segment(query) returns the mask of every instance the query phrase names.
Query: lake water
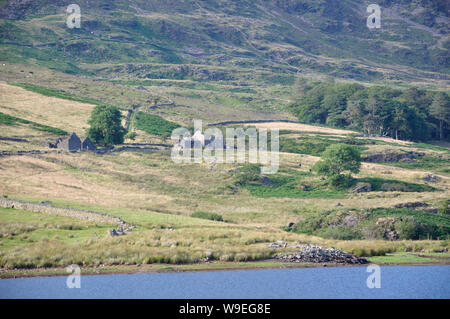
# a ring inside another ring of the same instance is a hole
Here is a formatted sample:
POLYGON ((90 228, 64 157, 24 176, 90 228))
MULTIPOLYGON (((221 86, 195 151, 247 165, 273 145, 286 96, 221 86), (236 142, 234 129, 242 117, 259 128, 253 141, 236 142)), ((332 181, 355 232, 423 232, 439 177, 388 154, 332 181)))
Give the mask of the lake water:
POLYGON ((367 267, 345 267, 245 270, 202 272, 130 274, 98 275, 81 276, 81 289, 66 287, 67 276, 6 279, 0 280, 0 298, 188 298, 344 298, 450 298, 450 266, 439 265, 437 266, 381 266, 381 288, 368 288, 366 282, 371 273, 366 272, 367 267))

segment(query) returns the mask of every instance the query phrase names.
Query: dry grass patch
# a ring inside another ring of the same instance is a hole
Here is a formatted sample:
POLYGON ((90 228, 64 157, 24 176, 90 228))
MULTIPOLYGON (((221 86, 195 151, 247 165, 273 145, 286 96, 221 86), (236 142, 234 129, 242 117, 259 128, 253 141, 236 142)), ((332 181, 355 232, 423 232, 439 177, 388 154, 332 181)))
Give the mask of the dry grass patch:
POLYGON ((12 86, 4 82, 0 82, 0 112, 42 124, 62 129, 70 132, 74 131, 78 133, 83 133, 88 127, 87 122, 94 105, 57 98, 44 96, 37 93, 31 92, 19 87, 12 86))
POLYGON ((254 126, 258 128, 276 129, 283 130, 295 131, 315 133, 321 133, 339 135, 358 134, 358 132, 349 130, 337 129, 330 128, 311 125, 298 123, 274 122, 270 122, 268 123, 249 123, 248 125, 254 126))

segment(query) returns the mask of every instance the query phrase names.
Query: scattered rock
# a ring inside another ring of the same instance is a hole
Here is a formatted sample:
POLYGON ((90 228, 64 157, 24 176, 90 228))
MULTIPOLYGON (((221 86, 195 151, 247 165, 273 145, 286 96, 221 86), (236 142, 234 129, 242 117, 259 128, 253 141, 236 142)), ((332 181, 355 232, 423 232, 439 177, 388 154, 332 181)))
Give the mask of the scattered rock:
POLYGON ((429 206, 429 204, 422 202, 407 202, 409 203, 404 203, 398 204, 393 207, 398 208, 410 208, 415 209, 419 207, 425 207, 429 206))
POLYGON ((293 222, 289 222, 285 227, 289 229, 290 229, 296 224, 293 222))
POLYGON ((109 228, 108 233, 111 237, 114 237, 119 236, 118 231, 117 233, 116 229, 110 229, 109 228))
POLYGON ((339 202, 335 205, 338 207, 342 207, 343 205, 339 202))
POLYGON ((424 181, 433 183, 440 182, 441 180, 441 178, 437 176, 432 174, 429 174, 424 177, 423 178, 424 181))
POLYGON ((287 243, 280 240, 277 240, 279 241, 270 244, 265 247, 272 248, 285 248, 287 247, 287 243))

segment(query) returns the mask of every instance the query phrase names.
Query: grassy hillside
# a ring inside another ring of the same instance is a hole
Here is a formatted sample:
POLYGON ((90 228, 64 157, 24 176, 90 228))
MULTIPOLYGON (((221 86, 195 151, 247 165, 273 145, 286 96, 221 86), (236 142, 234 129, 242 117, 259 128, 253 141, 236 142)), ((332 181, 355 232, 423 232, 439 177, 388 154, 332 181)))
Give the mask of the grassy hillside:
MULTIPOLYGON (((357 87, 360 93, 352 101, 370 104, 369 93, 382 84, 397 95, 389 97, 406 105, 400 112, 417 106, 408 102, 426 99, 425 108, 430 108, 435 91, 448 91, 448 10, 446 1, 382 1, 382 29, 371 31, 365 25, 367 1, 345 0, 171 1, 149 0, 79 1, 82 13, 82 29, 68 29, 65 24, 67 1, 0 1, 0 197, 106 213, 137 226, 125 236, 111 237, 107 232, 112 226, 37 212, 0 208, 0 267, 12 274, 14 268, 59 267, 75 263, 89 268, 171 263, 168 269, 183 269, 173 264, 215 268, 266 259, 281 251, 267 246, 277 240, 292 245, 305 242, 335 247, 385 263, 390 260, 412 262, 449 259, 448 216, 440 211, 450 196, 449 145, 443 141, 412 142, 413 129, 403 124, 400 137, 409 140, 396 140, 393 130, 382 136, 361 135, 368 127, 362 115, 360 123, 338 123, 346 105, 340 100, 341 87, 357 87), (280 129, 280 168, 276 175, 261 176, 258 167, 232 163, 177 164, 172 161, 167 136, 178 126, 192 127, 192 119, 203 119, 204 130, 209 124, 237 120, 247 127, 280 129), (59 153, 44 145, 64 132, 85 135, 92 108, 103 104, 117 106, 126 118, 130 132, 124 145, 118 145, 115 152, 100 154, 91 152, 59 153), (354 145, 365 160, 350 187, 336 189, 311 169, 326 148, 332 144, 354 145), (380 223, 397 231, 398 239, 382 235, 380 223), (353 191, 360 184, 366 185, 366 192, 353 191), (313 115, 314 108, 321 106, 326 111, 313 115), (347 228, 356 218, 360 222, 352 230, 347 228), (307 92, 315 89, 320 101, 307 92), (251 120, 271 120, 262 124, 251 120)), ((439 123, 434 119, 430 123, 434 138, 439 123)), ((422 109, 419 115, 429 121, 429 110, 422 109)), ((282 251, 295 251, 289 246, 282 251)))

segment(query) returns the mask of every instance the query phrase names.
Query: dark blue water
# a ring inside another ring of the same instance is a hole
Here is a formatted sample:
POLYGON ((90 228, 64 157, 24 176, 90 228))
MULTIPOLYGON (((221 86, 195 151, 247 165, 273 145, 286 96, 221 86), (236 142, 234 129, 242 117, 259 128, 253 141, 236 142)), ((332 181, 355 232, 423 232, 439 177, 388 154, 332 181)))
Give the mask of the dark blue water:
POLYGON ((367 288, 366 279, 371 274, 366 272, 366 267, 307 268, 289 269, 242 270, 207 272, 94 275, 81 277, 81 288, 67 288, 65 276, 55 277, 38 277, 0 280, 0 298, 450 298, 450 266, 381 266, 381 288, 367 288))

